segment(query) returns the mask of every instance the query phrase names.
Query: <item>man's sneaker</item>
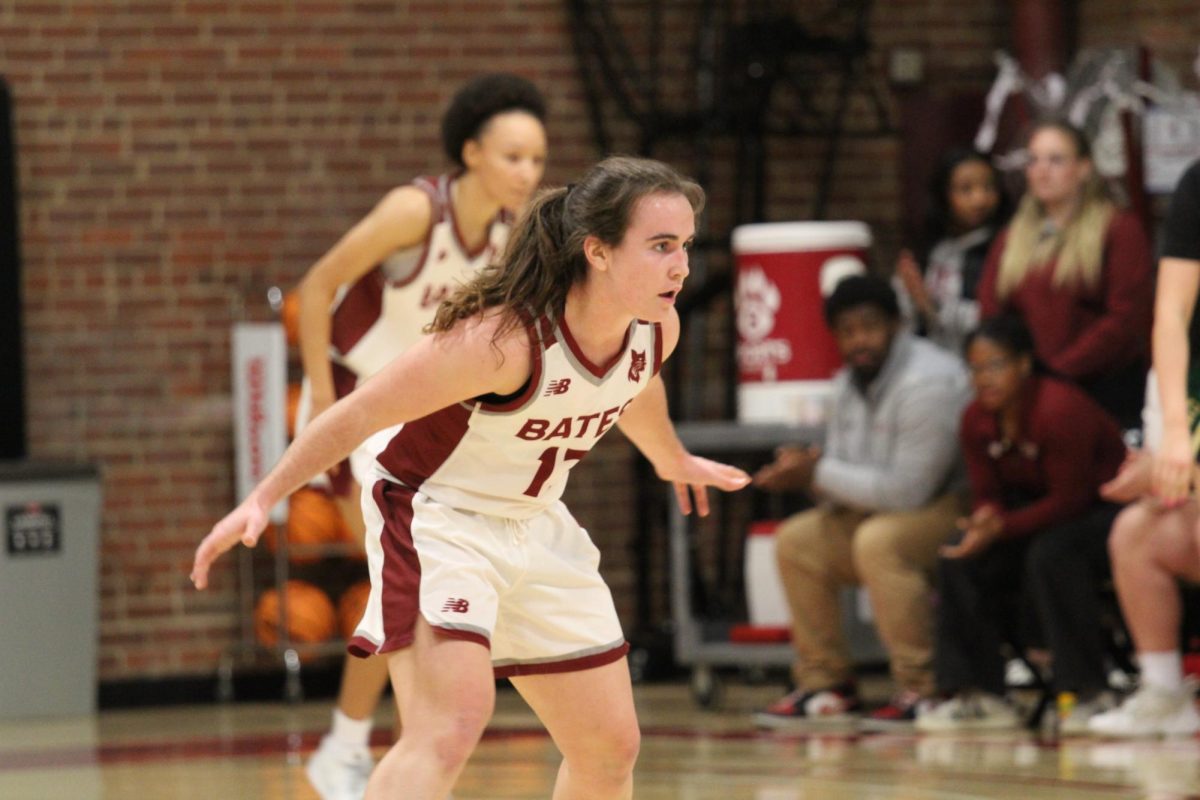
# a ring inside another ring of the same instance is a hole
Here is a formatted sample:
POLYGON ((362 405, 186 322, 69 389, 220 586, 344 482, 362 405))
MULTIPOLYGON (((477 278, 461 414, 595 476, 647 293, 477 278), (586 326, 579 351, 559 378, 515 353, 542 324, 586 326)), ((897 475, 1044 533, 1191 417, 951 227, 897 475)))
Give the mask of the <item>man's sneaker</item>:
POLYGON ((1179 689, 1173 691, 1145 684, 1116 709, 1093 716, 1088 722, 1088 730, 1093 734, 1112 738, 1172 736, 1190 736, 1200 731, 1200 717, 1194 703, 1196 685, 1194 681, 1188 680, 1179 689))
POLYGON ((885 705, 871 712, 860 721, 859 729, 866 732, 877 732, 907 729, 912 727, 916 719, 919 707, 931 705, 931 701, 912 691, 903 691, 895 696, 885 705))
POLYGON ((1105 691, 1099 693, 1091 699, 1083 702, 1076 702, 1068 709, 1064 709, 1060 701, 1059 736, 1073 736, 1086 735, 1089 731, 1089 723, 1092 718, 1100 714, 1113 710, 1117 705, 1116 696, 1111 692, 1105 691))
POLYGON ((847 724, 857 719, 862 709, 856 690, 852 684, 845 684, 832 688, 814 691, 796 690, 754 715, 755 723, 764 728, 783 728, 830 724, 847 724))
POLYGON ((306 774, 312 786, 323 800, 362 800, 374 763, 369 748, 365 746, 348 746, 326 734, 306 765, 306 774))
POLYGON ((1002 698, 986 693, 959 694, 936 705, 918 707, 915 728, 922 732, 950 732, 1017 729, 1022 725, 1021 720, 1016 710, 1002 698))

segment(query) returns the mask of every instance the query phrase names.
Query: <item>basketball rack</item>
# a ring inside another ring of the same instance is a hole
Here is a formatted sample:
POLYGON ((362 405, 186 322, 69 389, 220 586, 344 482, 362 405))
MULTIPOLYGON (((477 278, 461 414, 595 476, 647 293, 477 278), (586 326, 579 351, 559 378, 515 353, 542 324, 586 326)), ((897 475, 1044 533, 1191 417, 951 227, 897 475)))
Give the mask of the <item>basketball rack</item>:
MULTIPOLYGON (((269 560, 257 549, 237 547, 236 588, 239 622, 237 638, 223 649, 217 667, 217 698, 225 702, 234 699, 234 677, 239 666, 260 662, 263 657, 277 659, 284 669, 284 699, 294 702, 303 699, 302 671, 305 664, 346 654, 346 641, 339 636, 317 643, 295 641, 289 630, 289 604, 286 586, 291 579, 301 575, 323 589, 339 583, 350 586, 349 569, 335 571, 329 563, 334 559, 345 559, 358 551, 352 542, 290 543, 284 524, 288 516, 286 500, 270 511, 274 548, 269 560), (279 601, 275 643, 267 644, 259 641, 255 629, 255 605, 264 590, 274 587, 279 601), (296 570, 297 562, 315 560, 321 561, 310 570, 296 570), (263 570, 269 570, 270 580, 263 579, 263 570)), ((283 453, 287 440, 287 383, 299 370, 287 346, 283 323, 272 322, 235 326, 233 360, 235 452, 239 498, 246 495, 283 453), (245 375, 253 373, 260 382, 247 389, 245 375), (258 359, 259 365, 251 368, 250 362, 258 359)), ((283 293, 275 287, 268 292, 268 303, 278 314, 283 308, 283 293)))

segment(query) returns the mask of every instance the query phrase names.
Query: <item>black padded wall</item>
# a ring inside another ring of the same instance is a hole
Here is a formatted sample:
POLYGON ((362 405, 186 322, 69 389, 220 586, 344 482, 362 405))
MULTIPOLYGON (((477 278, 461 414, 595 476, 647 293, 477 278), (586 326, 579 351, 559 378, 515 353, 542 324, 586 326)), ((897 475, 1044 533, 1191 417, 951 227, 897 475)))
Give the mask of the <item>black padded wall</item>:
POLYGON ((21 281, 16 168, 16 153, 10 91, 6 82, 0 77, 0 459, 26 458, 27 448, 22 347, 21 300, 20 293, 21 281))

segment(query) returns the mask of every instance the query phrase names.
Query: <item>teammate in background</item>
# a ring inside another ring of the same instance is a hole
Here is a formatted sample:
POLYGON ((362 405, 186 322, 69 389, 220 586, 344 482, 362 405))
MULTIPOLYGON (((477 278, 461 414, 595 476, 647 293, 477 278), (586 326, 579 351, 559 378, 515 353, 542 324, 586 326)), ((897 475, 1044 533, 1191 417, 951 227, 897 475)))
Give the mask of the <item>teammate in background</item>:
POLYGON ((1008 216, 1008 202, 1001 188, 999 174, 987 157, 972 149, 952 148, 943 155, 930 183, 923 252, 918 256, 905 249, 896 263, 896 281, 904 291, 898 293, 906 316, 912 320, 918 332, 955 354, 961 354, 966 335, 978 325, 980 316, 976 290, 990 246, 1008 216))
MULTIPOLYGON (((419 179, 394 189, 307 272, 300 286, 300 348, 306 380, 300 405, 298 429, 318 415, 417 341, 443 298, 498 256, 506 242, 513 214, 523 207, 542 178, 547 149, 542 96, 531 83, 512 74, 485 74, 457 91, 441 121, 441 136, 446 155, 456 166, 451 173, 419 179)), ((347 659, 332 725, 307 766, 308 777, 324 800, 362 797, 373 763, 368 746, 373 714, 389 678, 384 658, 347 659)), ((380 443, 380 437, 360 444, 349 459, 332 468, 327 477, 344 520, 359 541, 364 534, 359 485, 380 443)))
POLYGON ((1141 675, 1141 687, 1118 708, 1090 719, 1090 732, 1111 737, 1138 737, 1164 735, 1193 735, 1200 730, 1200 717, 1194 705, 1195 680, 1184 680, 1180 642, 1183 608, 1179 582, 1200 582, 1200 507, 1195 496, 1197 431, 1200 426, 1200 361, 1192 357, 1200 347, 1200 317, 1194 312, 1200 288, 1200 164, 1198 160, 1185 172, 1172 196, 1157 280, 1153 337, 1153 363, 1162 405, 1162 441, 1156 452, 1131 458, 1120 475, 1105 488, 1111 499, 1126 502, 1147 495, 1122 511, 1113 528, 1109 546, 1118 598, 1136 649, 1141 675))
POLYGON ((371 774, 367 797, 444 798, 474 749, 493 711, 496 675, 508 676, 545 725, 563 755, 554 798, 630 798, 639 737, 624 640, 609 591, 599 575, 599 552, 559 500, 570 468, 616 423, 665 479, 674 483, 681 510, 708 513, 706 486, 735 491, 749 483, 745 472, 688 454, 672 430, 659 368, 678 342, 679 321, 673 305, 685 279, 703 190, 657 161, 612 157, 595 166, 574 186, 542 193, 518 224, 502 262, 489 267, 442 306, 428 335, 303 430, 265 480, 203 540, 196 552, 192 580, 203 589, 213 560, 238 543, 256 544, 271 506, 378 430, 406 422, 379 455, 365 508, 372 594, 351 646, 358 653, 385 653, 403 724, 400 738, 371 774))

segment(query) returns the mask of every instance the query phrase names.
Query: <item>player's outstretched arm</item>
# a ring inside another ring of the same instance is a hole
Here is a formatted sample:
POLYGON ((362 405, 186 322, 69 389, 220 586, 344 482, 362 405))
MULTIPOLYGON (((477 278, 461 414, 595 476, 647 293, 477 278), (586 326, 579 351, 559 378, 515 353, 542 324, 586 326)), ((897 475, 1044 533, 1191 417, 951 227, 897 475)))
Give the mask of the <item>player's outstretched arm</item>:
POLYGON ((238 507, 215 525, 196 550, 191 578, 198 589, 207 587, 209 567, 223 553, 240 543, 253 547, 266 527, 267 510, 313 477, 341 460, 370 435, 389 426, 420 418, 465 399, 492 392, 508 394, 520 387, 529 375, 530 363, 526 332, 518 329, 493 345, 492 338, 498 318, 494 315, 465 320, 448 332, 427 336, 304 428, 273 469, 238 507))

